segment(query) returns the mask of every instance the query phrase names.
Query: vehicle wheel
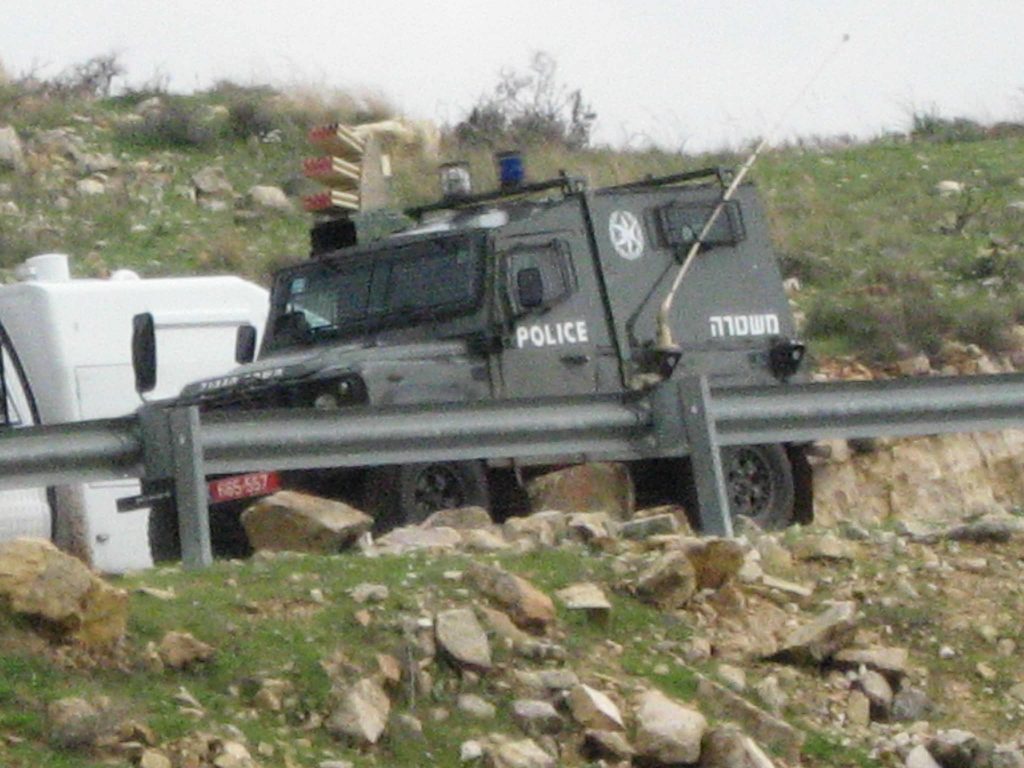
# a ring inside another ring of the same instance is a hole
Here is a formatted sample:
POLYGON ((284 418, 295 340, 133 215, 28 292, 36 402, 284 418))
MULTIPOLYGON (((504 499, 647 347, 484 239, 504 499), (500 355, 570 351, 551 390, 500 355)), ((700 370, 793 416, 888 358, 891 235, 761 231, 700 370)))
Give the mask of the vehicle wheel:
POLYGON ((169 561, 180 561, 182 556, 179 530, 176 510, 173 503, 159 503, 150 508, 148 524, 148 536, 151 553, 154 563, 169 561))
POLYGON ((794 484, 792 468, 785 449, 780 445, 753 445, 725 447, 721 453, 723 473, 724 473, 732 516, 749 518, 764 530, 775 530, 784 528, 794 522, 794 484))
POLYGON ((489 507, 489 493, 486 472, 481 462, 432 462, 380 468, 369 471, 366 480, 366 506, 375 516, 375 530, 381 532, 400 526, 420 523, 438 510, 470 506, 489 507))

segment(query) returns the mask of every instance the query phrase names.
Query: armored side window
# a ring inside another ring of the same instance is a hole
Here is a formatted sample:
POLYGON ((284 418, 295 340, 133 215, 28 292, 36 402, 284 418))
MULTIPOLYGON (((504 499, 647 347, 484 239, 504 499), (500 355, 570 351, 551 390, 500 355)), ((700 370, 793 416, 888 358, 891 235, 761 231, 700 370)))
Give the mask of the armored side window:
POLYGON ((506 257, 508 298, 511 309, 517 315, 548 308, 562 301, 576 290, 576 279, 568 255, 568 250, 563 244, 557 242, 546 245, 518 247, 510 251, 506 257))
MULTIPOLYGON (((687 249, 695 242, 715 207, 716 203, 690 203, 674 202, 658 209, 657 218, 660 237, 665 245, 679 249, 687 249)), ((734 246, 746 238, 745 229, 741 209, 737 201, 731 200, 725 203, 723 210, 704 239, 705 247, 724 246, 734 246)))

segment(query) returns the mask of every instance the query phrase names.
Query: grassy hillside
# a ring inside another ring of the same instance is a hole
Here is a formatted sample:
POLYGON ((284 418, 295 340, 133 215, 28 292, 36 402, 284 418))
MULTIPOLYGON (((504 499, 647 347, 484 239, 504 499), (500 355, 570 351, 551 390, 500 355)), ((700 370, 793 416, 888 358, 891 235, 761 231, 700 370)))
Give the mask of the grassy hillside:
MULTIPOLYGON (((801 283, 794 300, 807 319, 806 332, 821 353, 850 353, 880 362, 923 352, 941 360, 944 340, 974 343, 994 353, 1009 350, 1016 343, 1009 330, 1024 314, 1024 300, 1018 287, 1024 267, 1024 139, 1014 126, 984 132, 978 125, 918 119, 912 136, 894 136, 859 145, 791 146, 770 151, 756 166, 753 177, 763 190, 784 272, 801 283)), ((359 102, 339 95, 279 94, 270 89, 224 85, 191 97, 160 94, 158 107, 145 101, 154 94, 143 89, 114 99, 12 83, 0 84, 0 126, 12 125, 24 146, 24 167, 17 171, 0 163, 0 267, 9 269, 33 253, 56 250, 72 253, 77 274, 96 275, 125 266, 149 275, 229 271, 265 281, 275 265, 306 254, 309 217, 298 209, 286 214, 253 213, 240 202, 223 210, 204 210, 190 195, 192 174, 209 164, 222 167, 239 196, 256 184, 280 186, 293 197, 311 188, 299 173, 301 158, 313 153, 304 138, 307 127, 325 119, 358 122, 380 119, 394 111, 385 104, 359 102), (82 179, 100 180, 102 194, 82 193, 82 179), (87 158, 100 156, 116 167, 94 172, 87 158)), ((533 178, 547 178, 562 169, 601 184, 717 163, 735 163, 735 156, 688 156, 655 151, 631 152, 546 145, 528 148, 528 171, 533 178)), ((395 209, 433 199, 435 157, 395 148, 392 191, 395 209)), ((442 137, 441 159, 470 158, 480 188, 487 188, 494 178, 488 151, 458 144, 450 133, 442 137)))

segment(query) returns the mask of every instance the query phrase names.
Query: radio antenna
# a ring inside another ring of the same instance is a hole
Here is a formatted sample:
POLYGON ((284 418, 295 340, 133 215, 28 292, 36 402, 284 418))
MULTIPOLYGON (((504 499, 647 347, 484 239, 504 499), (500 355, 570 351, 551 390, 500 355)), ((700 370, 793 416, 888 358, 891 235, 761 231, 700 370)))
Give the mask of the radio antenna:
POLYGON ((674 300, 685 276, 704 242, 724 208, 735 192, 762 152, 779 131, 786 118, 802 101, 812 86, 850 38, 849 34, 844 34, 834 47, 830 50, 791 102, 783 111, 772 128, 767 132, 744 162, 719 200, 688 252, 659 310, 657 317, 657 340, 655 349, 660 352, 677 355, 680 349, 673 339, 669 319, 674 300))

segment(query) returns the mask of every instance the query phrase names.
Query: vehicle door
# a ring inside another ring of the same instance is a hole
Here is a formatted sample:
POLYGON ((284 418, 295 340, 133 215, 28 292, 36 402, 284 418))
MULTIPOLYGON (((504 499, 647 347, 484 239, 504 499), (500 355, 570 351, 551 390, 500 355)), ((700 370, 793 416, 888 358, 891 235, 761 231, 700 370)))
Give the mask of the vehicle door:
POLYGON ((502 348, 499 354, 497 390, 499 396, 511 399, 594 393, 597 385, 597 346, 601 329, 594 327, 590 295, 581 288, 583 282, 573 259, 571 238, 548 237, 540 238, 517 238, 498 246, 497 300, 503 311, 502 330, 502 348))

